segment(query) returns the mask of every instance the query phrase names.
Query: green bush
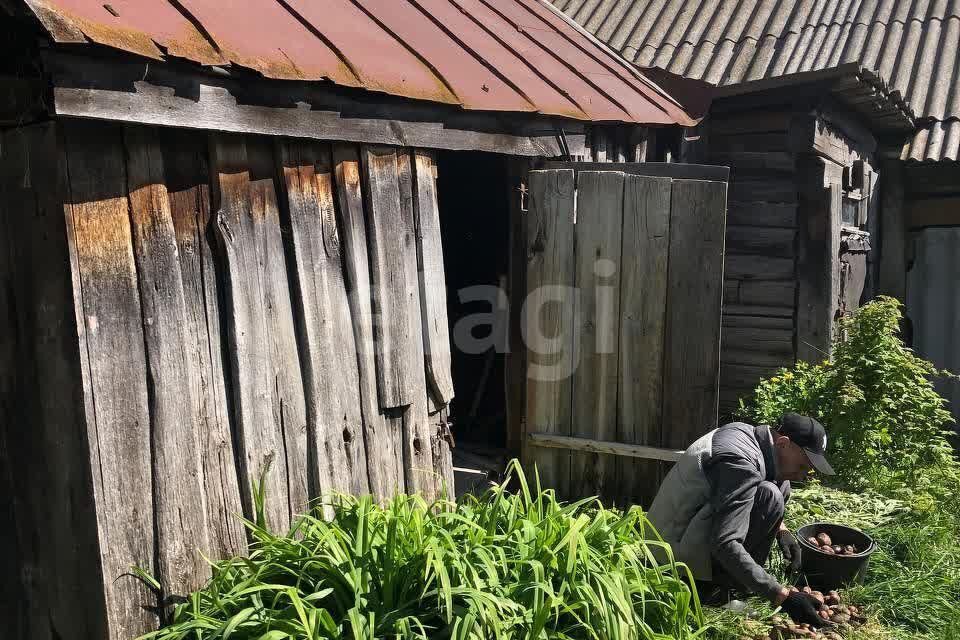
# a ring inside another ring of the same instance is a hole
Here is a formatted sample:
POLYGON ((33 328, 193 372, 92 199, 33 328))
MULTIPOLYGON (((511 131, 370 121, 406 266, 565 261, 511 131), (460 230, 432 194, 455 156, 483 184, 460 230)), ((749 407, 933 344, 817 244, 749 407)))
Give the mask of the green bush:
POLYGON ((772 424, 785 412, 792 411, 815 417, 824 424, 830 437, 830 455, 842 483, 852 488, 873 488, 889 490, 910 486, 918 500, 942 499, 960 487, 960 469, 948 439, 952 434, 945 428, 954 421, 932 383, 932 378, 951 374, 936 369, 932 364, 915 355, 899 338, 900 303, 891 298, 881 297, 840 321, 839 339, 834 346, 832 358, 818 364, 798 363, 792 370, 783 369, 773 377, 760 383, 749 402, 740 404, 745 419, 772 424))
POLYGON ((215 563, 212 581, 176 608, 171 625, 145 637, 157 640, 283 640, 403 638, 500 639, 692 639, 703 631, 703 615, 685 568, 672 562, 659 563, 651 550, 670 548, 659 540, 640 508, 623 513, 602 508, 594 499, 567 505, 556 502, 552 491, 530 491, 515 464, 512 473, 520 492, 508 493, 503 484, 478 498, 469 497, 457 504, 444 502, 428 505, 419 497, 400 496, 383 508, 369 498, 337 497, 331 522, 323 519, 319 510, 300 518, 289 535, 274 535, 255 523, 246 523, 256 540, 249 557, 215 563))

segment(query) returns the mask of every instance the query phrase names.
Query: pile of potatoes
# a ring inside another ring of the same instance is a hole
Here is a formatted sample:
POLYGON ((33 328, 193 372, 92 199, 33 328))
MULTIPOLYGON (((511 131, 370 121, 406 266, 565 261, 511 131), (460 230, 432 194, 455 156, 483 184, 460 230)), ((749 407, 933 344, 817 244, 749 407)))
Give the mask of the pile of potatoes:
POLYGON ((746 636, 740 640, 843 640, 844 635, 855 627, 863 626, 868 621, 857 606, 842 604, 839 593, 831 590, 825 594, 807 587, 801 589, 790 587, 791 592, 802 591, 814 597, 821 604, 818 613, 824 620, 833 624, 816 629, 805 623, 797 624, 787 617, 780 615, 773 616, 771 620, 772 626, 768 633, 752 637, 746 636))
POLYGON ((862 551, 854 545, 844 545, 834 544, 829 535, 825 533, 820 533, 815 537, 811 536, 806 539, 808 543, 822 552, 831 555, 856 555, 862 551))

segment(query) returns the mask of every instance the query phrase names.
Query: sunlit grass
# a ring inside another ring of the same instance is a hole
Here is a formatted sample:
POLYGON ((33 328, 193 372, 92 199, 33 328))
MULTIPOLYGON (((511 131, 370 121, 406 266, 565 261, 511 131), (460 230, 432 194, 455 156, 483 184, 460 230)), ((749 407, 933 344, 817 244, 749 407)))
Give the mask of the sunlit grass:
POLYGON ((370 498, 336 497, 326 510, 318 508, 300 518, 289 533, 282 535, 267 532, 261 520, 246 523, 254 540, 250 555, 215 563, 212 581, 176 608, 170 626, 144 637, 159 640, 241 640, 419 638, 465 640, 559 639, 636 640, 693 639, 705 633, 703 614, 685 566, 673 562, 668 546, 662 543, 639 507, 625 513, 604 508, 594 499, 564 505, 551 492, 528 486, 517 464, 512 464, 507 482, 478 497, 429 504, 417 496, 401 496, 382 507, 370 498))

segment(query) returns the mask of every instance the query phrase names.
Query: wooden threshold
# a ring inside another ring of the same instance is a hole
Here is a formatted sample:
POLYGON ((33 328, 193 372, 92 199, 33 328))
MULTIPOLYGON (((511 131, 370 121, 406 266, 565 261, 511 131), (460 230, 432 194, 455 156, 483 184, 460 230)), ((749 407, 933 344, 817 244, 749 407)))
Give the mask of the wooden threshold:
POLYGON ((611 454, 616 456, 675 462, 679 460, 684 451, 639 445, 577 437, 562 436, 545 433, 532 433, 528 435, 528 445, 546 448, 554 448, 593 453, 611 454))

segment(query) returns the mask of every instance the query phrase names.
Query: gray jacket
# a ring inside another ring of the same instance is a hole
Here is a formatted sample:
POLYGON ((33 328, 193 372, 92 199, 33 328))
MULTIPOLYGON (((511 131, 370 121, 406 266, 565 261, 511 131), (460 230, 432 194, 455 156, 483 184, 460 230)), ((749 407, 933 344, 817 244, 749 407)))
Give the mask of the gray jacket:
POLYGON ((731 423, 706 434, 691 445, 667 475, 649 511, 648 517, 665 541, 671 544, 676 559, 687 564, 697 579, 709 580, 713 578, 712 561, 716 560, 723 569, 741 584, 754 592, 773 598, 781 585, 752 558, 743 545, 747 533, 757 485, 764 480, 773 482, 776 476, 776 459, 770 427, 762 425, 757 427, 744 423, 731 423))

